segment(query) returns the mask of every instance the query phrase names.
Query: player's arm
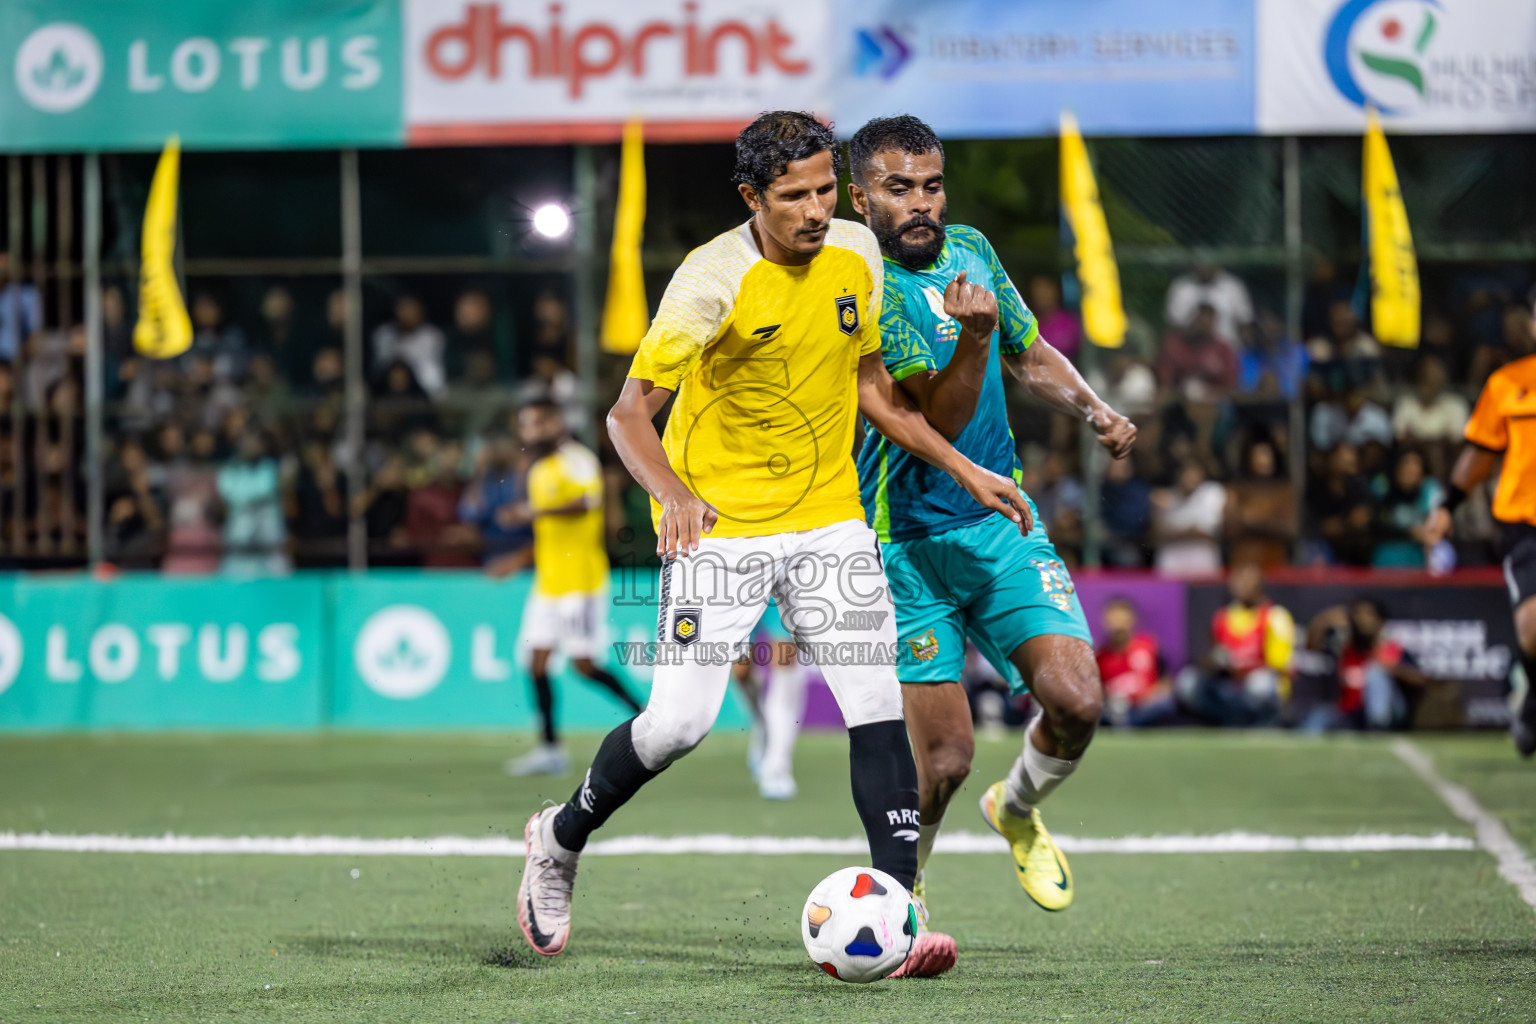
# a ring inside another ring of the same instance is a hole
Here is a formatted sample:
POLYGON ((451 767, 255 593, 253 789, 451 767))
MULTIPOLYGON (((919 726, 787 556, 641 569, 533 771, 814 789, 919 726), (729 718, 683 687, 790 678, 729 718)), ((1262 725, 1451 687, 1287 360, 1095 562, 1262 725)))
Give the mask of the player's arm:
POLYGON ((901 387, 913 400, 931 425, 949 441, 955 440, 975 414, 987 370, 991 346, 991 336, 998 320, 997 298, 984 287, 968 282, 963 271, 945 288, 944 312, 960 324, 961 332, 950 361, 941 369, 914 373, 900 380, 901 387))
POLYGON ((711 531, 718 517, 717 511, 695 495, 672 469, 653 421, 673 392, 649 380, 629 377, 607 419, 609 434, 622 461, 632 476, 661 506, 657 553, 663 557, 691 554, 697 548, 700 537, 711 531))
POLYGON ((1037 337, 1029 346, 1016 353, 1003 353, 1004 364, 1030 395, 1056 410, 1072 417, 1086 419, 1098 434, 1100 443, 1116 460, 1129 455, 1137 435, 1137 428, 1128 418, 1116 412, 1096 394, 1069 360, 1042 338, 1037 337))
POLYGON ((962 455, 930 424, 916 404, 888 372, 880 352, 876 350, 861 356, 858 372, 858 409, 871 425, 894 444, 948 473, 981 505, 1003 514, 1020 526, 1021 532, 1027 533, 1033 525, 1028 505, 1013 481, 978 466, 962 455))
POLYGON ((630 476, 661 506, 657 552, 661 557, 686 556, 697 549, 700 538, 711 531, 718 517, 716 510, 693 494, 673 470, 653 420, 696 365, 710 341, 717 337, 735 299, 734 285, 720 271, 709 245, 689 254, 670 281, 648 329, 639 346, 620 395, 606 419, 611 439, 630 476))
POLYGON ((1452 516, 1469 492, 1490 477, 1498 463, 1501 453, 1469 443, 1464 446, 1453 466, 1450 475, 1450 483, 1443 503, 1431 513, 1425 522, 1423 539, 1425 544, 1433 546, 1450 534, 1453 522, 1452 516))
POLYGON ((1465 429, 1466 443, 1452 468, 1448 488, 1442 504, 1430 514, 1425 523, 1423 542, 1427 545, 1437 544, 1451 532, 1452 516, 1470 491, 1492 475, 1508 442, 1508 423, 1503 411, 1502 394, 1503 375, 1497 374, 1485 384, 1465 429))
POLYGON ((547 517, 576 516, 584 514, 599 506, 599 502, 591 497, 584 496, 562 504, 545 507, 536 507, 531 510, 533 518, 547 517))

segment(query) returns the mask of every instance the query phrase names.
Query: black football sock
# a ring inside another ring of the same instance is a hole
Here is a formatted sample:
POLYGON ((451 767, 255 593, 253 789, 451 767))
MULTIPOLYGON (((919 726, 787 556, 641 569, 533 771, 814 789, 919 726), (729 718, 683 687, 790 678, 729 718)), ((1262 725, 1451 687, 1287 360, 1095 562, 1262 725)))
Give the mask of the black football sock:
POLYGON ((643 709, 640 703, 614 675, 599 667, 595 666, 583 674, 594 683, 611 693, 630 708, 635 714, 639 714, 643 709))
POLYGON ((545 744, 553 745, 558 742, 554 719, 554 695, 547 673, 535 673, 532 678, 538 710, 542 723, 545 744))
POLYGON ((605 737, 581 785, 558 811, 553 824, 554 837, 564 849, 574 852, 583 849, 590 834, 604 824, 613 813, 660 773, 646 768, 635 749, 631 734, 633 718, 621 724, 605 737))
POLYGON ((913 887, 917 870, 917 850, 920 824, 916 769, 904 722, 893 720, 866 724, 849 729, 851 778, 854 802, 865 828, 870 848, 872 866, 893 876, 909 890, 913 887))
POLYGON ((1527 688, 1521 706, 1517 711, 1517 717, 1528 726, 1536 727, 1536 655, 1528 655, 1521 653, 1520 658, 1527 680, 1527 688))

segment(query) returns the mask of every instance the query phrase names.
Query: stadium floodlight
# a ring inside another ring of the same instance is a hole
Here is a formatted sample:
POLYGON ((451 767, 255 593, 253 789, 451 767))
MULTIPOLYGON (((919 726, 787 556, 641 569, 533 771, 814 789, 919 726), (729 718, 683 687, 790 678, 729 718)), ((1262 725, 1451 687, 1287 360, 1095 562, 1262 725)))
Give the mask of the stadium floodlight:
POLYGON ((549 203, 540 206, 534 211, 532 221, 535 232, 548 239, 558 239, 567 235, 570 229, 570 214, 562 205, 549 203))

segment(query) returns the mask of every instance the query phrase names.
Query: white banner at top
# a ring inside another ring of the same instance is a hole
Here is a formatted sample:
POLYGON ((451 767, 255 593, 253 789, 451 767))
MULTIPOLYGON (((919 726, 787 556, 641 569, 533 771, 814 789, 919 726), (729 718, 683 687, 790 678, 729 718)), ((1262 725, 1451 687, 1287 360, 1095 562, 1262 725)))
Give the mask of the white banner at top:
POLYGON ((1536 3, 1531 0, 1258 0, 1257 122, 1260 132, 1271 134, 1363 132, 1369 105, 1378 108, 1387 131, 1437 133, 1521 132, 1536 130, 1536 3))
POLYGON ((829 108, 829 18, 826 0, 798 0, 790 5, 734 0, 563 0, 557 4, 518 0, 404 0, 405 133, 412 144, 617 141, 627 120, 637 116, 645 121, 647 140, 728 139, 763 110, 787 108, 824 112, 829 108))

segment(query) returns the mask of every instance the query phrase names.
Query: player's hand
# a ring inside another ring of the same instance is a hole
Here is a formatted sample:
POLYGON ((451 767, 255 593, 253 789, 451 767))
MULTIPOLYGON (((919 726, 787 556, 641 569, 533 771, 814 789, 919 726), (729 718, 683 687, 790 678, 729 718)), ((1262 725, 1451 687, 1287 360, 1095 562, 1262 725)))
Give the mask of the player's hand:
POLYGON ((679 488, 679 493, 667 496, 661 503, 662 511, 658 528, 658 541, 657 554, 663 558, 686 557, 697 550, 701 537, 711 532, 718 519, 717 511, 686 488, 679 488))
POLYGON ((1021 534, 1027 534, 1033 529, 1033 521, 1028 502, 1012 479, 997 474, 971 463, 957 475, 956 479, 979 504, 1002 514, 1019 525, 1021 534))
POLYGON ((1451 514, 1443 505, 1431 512, 1424 523, 1423 536, 1423 542, 1426 547, 1432 547, 1446 538, 1451 533, 1453 522, 1451 514))
POLYGON ((961 324, 962 329, 970 334, 975 340, 988 341, 998 322, 998 309, 995 295, 983 286, 967 283, 965 272, 961 272, 946 288, 944 295, 944 312, 961 324))
POLYGON ((1114 459, 1122 459, 1129 455, 1136 439, 1138 431, 1136 425, 1126 417, 1109 409, 1104 409, 1090 417, 1090 422, 1098 435, 1098 441, 1114 459))
POLYGON ((530 523, 534 517, 528 504, 520 502, 507 504, 497 508, 494 514, 494 518, 498 525, 504 529, 512 529, 530 523))

